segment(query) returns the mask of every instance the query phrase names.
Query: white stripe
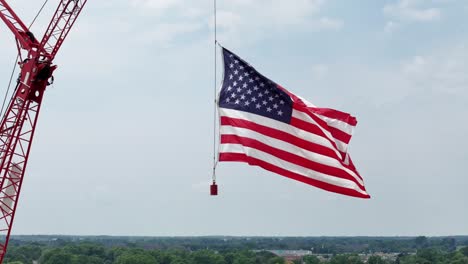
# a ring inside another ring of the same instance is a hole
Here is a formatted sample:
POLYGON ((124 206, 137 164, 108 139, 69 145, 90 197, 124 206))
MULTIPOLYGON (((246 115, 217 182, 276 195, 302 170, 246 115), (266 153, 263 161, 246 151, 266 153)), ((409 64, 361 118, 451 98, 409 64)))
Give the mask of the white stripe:
POLYGON ((347 143, 343 142, 338 139, 334 138, 330 132, 321 126, 314 120, 308 115, 306 113, 299 111, 293 110, 292 115, 294 117, 301 120, 315 125, 325 134, 328 139, 334 141, 338 149, 339 150, 343 152, 347 152, 347 143))
POLYGON ((316 106, 309 101, 302 97, 297 95, 298 94, 295 94, 297 98, 298 97, 306 106, 316 108, 318 107, 316 106))
MULTIPOLYGON (((356 126, 353 126, 347 123, 340 120, 327 117, 319 114, 314 114, 317 116, 321 119, 325 121, 328 125, 338 129, 350 135, 353 135, 353 128, 356 126)), ((309 101, 305 99, 302 97, 295 95, 299 98, 300 98, 307 107, 316 108, 318 107, 316 106, 309 101)))
POLYGON ((253 139, 263 143, 269 146, 274 146, 274 148, 286 151, 297 156, 303 157, 303 158, 329 166, 346 171, 349 174, 358 182, 364 187, 364 182, 351 170, 345 167, 336 159, 303 149, 290 143, 266 136, 253 130, 248 129, 229 126, 221 126, 220 131, 220 135, 237 135, 239 136, 253 139))
POLYGON ((342 159, 340 152, 336 149, 330 141, 326 138, 292 126, 283 122, 278 121, 273 119, 250 113, 242 111, 223 108, 220 107, 219 110, 220 116, 223 116, 247 120, 261 125, 273 128, 280 131, 287 133, 291 135, 308 141, 328 148, 335 152, 337 156, 337 158, 342 159))
POLYGON ((337 119, 335 119, 318 114, 314 114, 317 116, 321 119, 325 121, 330 127, 333 127, 340 130, 345 133, 351 136, 353 135, 354 129, 355 126, 353 126, 347 123, 337 119))
POLYGON ((257 159, 262 160, 266 162, 281 168, 295 173, 309 178, 336 186, 354 190, 364 195, 368 194, 363 190, 354 182, 350 180, 340 178, 325 174, 294 164, 288 162, 278 158, 270 154, 263 152, 259 150, 243 146, 239 144, 221 144, 220 149, 221 153, 241 153, 257 159))

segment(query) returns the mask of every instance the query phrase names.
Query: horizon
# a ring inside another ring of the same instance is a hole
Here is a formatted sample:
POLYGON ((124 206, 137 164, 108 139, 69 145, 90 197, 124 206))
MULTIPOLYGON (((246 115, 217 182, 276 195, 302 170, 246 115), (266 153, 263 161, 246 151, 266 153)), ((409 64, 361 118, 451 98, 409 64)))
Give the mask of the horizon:
POLYGON ((188 236, 146 236, 124 235, 81 235, 59 234, 51 234, 47 235, 41 234, 16 234, 11 237, 32 236, 39 236, 52 237, 56 236, 71 237, 115 237, 126 238, 130 237, 139 238, 219 238, 230 238, 228 237, 237 238, 415 238, 419 237, 436 238, 468 238, 468 235, 452 235, 430 236, 421 235, 415 236, 370 236, 366 235, 346 236, 247 236, 237 235, 233 236, 221 235, 210 235, 188 236))

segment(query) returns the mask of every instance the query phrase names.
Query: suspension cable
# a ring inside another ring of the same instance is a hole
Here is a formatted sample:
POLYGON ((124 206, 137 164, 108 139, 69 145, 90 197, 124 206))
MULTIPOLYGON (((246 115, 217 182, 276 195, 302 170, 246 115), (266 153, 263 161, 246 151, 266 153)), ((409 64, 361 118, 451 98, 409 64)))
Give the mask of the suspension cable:
POLYGON ((0 111, 0 115, 3 116, 3 112, 8 95, 11 87, 12 82, 16 68, 19 57, 19 54, 18 54, 14 62, 13 68, 11 73, 8 85, 8 87, 3 100, 2 106, 0 111))
POLYGON ((216 135, 217 105, 217 101, 216 97, 217 93, 217 43, 217 0, 213 0, 214 14, 214 106, 213 127, 213 172, 212 179, 213 177, 213 182, 216 182, 216 135))
POLYGON ((217 67, 217 43, 218 45, 217 38, 217 0, 213 0, 214 22, 214 79, 214 99, 213 104, 214 102, 213 121, 213 157, 212 180, 213 182, 210 188, 211 195, 218 195, 218 188, 216 182, 216 174, 217 160, 216 155, 217 151, 216 146, 216 138, 217 132, 216 128, 217 120, 217 67))
POLYGON ((32 27, 36 20, 42 12, 45 6, 48 2, 50 0, 45 0, 45 1, 36 15, 28 28, 29 30, 32 27))

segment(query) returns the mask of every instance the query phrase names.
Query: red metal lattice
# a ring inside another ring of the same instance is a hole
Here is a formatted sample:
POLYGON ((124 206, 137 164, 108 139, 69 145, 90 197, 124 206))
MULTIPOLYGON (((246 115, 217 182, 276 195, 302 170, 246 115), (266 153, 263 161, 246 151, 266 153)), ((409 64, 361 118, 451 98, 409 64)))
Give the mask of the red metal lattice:
POLYGON ((0 264, 5 256, 9 240, 26 168, 44 93, 56 66, 52 65, 52 61, 79 15, 87 0, 61 0, 55 13, 40 44, 34 36, 6 2, 5 0, 0 0, 0 18, 13 33, 16 39, 19 53, 21 72, 16 88, 0 124, 0 264))

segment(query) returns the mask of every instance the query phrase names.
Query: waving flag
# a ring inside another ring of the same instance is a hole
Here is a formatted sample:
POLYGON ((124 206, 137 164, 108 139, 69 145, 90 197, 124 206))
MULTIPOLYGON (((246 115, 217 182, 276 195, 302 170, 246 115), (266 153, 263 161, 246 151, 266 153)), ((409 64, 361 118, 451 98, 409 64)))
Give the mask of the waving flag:
POLYGON ((354 166, 348 153, 347 148, 351 138, 353 129, 358 124, 354 117, 346 113, 331 109, 317 107, 275 83, 262 75, 246 62, 236 55, 223 47, 224 69, 224 79, 218 100, 220 119, 220 138, 219 161, 223 162, 244 162, 301 182, 329 191, 346 195, 363 198, 370 198, 365 188, 363 180, 354 166))

